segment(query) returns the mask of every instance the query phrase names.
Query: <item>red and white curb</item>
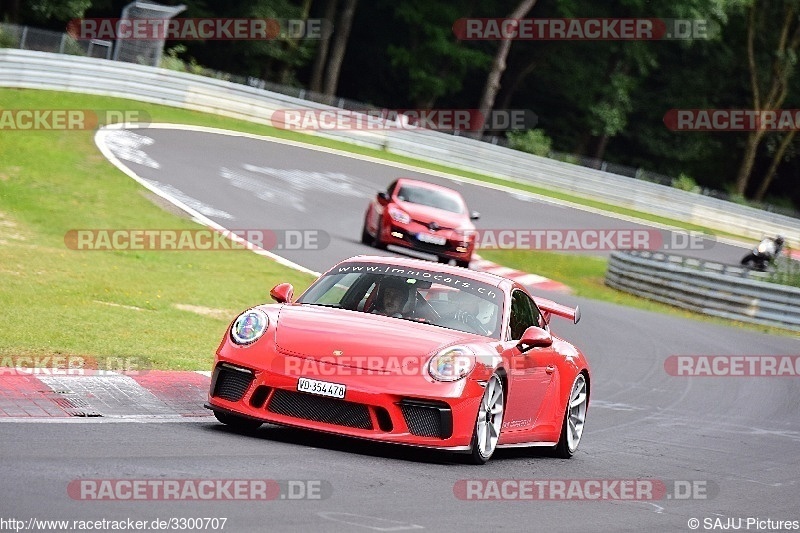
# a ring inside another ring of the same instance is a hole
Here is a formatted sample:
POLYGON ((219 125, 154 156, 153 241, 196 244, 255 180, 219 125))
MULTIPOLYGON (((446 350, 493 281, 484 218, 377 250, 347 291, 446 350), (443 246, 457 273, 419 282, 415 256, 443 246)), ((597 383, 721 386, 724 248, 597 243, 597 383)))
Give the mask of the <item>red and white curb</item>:
POLYGON ((102 372, 101 374, 81 375, 69 370, 39 369, 20 369, 0 367, 0 422, 49 420, 54 421, 82 420, 87 421, 202 421, 213 414, 202 406, 207 399, 210 382, 210 372, 175 371, 146 371, 131 373, 102 372))
POLYGON ((490 273, 511 279, 521 284, 534 290, 541 290, 563 292, 568 293, 572 291, 568 286, 561 283, 536 274, 528 273, 511 268, 502 266, 495 263, 479 257, 476 254, 470 264, 470 268, 476 270, 490 273))

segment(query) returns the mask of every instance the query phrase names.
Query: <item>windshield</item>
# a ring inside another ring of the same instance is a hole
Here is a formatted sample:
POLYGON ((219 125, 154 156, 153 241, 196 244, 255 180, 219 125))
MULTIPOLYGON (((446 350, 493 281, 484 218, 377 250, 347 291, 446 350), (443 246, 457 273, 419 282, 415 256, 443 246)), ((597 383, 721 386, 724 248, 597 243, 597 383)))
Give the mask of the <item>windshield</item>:
POLYGON ((414 321, 499 339, 501 319, 502 292, 495 287, 468 278, 418 269, 371 263, 348 263, 339 266, 319 279, 298 299, 299 303, 326 306, 414 321))
POLYGON ((407 202, 435 208, 458 214, 464 213, 465 208, 463 202, 460 197, 454 194, 434 189, 406 185, 402 186, 397 194, 399 200, 407 202))

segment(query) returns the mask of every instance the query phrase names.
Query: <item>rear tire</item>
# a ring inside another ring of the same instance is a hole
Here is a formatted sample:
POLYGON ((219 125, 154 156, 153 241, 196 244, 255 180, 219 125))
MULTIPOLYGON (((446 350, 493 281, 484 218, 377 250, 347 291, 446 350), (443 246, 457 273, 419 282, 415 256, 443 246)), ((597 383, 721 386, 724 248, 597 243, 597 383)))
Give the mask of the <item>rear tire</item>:
POLYGON ((214 411, 214 415, 218 421, 237 431, 244 432, 254 431, 260 427, 263 423, 259 421, 234 415, 231 414, 214 411))
POLYGON ((469 268, 470 261, 457 261, 456 264, 458 266, 465 268, 469 268))
POLYGON ((372 238, 369 234, 367 230, 366 221, 362 229, 361 239, 361 243, 370 246, 372 245, 372 238))

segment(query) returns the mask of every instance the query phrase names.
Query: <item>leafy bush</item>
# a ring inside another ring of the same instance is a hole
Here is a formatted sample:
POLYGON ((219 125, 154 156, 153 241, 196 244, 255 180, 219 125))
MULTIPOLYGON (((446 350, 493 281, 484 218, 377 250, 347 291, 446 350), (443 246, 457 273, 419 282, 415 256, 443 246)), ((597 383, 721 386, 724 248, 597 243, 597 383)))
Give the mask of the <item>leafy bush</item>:
POLYGON ((771 282, 789 286, 800 287, 800 262, 791 259, 790 255, 791 249, 787 247, 782 252, 780 256, 775 261, 773 265, 774 269, 767 280, 771 282))
POLYGON ((672 187, 682 190, 692 192, 699 192, 700 188, 695 180, 691 177, 684 173, 680 173, 679 177, 672 179, 672 187))
POLYGON ((544 157, 546 157, 550 154, 552 146, 552 140, 547 136, 543 130, 539 129, 533 129, 522 132, 508 132, 507 137, 511 148, 544 157))
POLYGON ((0 28, 0 48, 18 48, 18 40, 14 36, 0 28))

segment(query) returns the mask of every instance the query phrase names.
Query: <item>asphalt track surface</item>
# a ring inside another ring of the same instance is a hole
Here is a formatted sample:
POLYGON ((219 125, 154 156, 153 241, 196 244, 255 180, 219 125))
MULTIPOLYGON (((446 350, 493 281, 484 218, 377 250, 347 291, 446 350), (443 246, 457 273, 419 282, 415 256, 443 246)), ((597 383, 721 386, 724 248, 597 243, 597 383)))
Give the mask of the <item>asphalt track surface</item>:
MULTIPOLYGON (((525 449, 499 450, 487 466, 468 466, 451 455, 327 436, 268 425, 249 435, 239 435, 208 419, 189 423, 0 423, 0 518, 104 519, 191 517, 228 517, 225 531, 690 531, 689 519, 699 518, 701 531, 709 525, 746 518, 800 520, 800 426, 798 378, 674 377, 666 373, 663 362, 671 355, 800 355, 799 339, 765 334, 559 295, 543 294, 568 304, 581 303, 584 317, 578 326, 554 318, 554 331, 582 347, 592 364, 593 386, 587 425, 579 451, 570 461, 525 449), (70 499, 65 488, 72 480, 86 478, 323 480, 330 489, 324 500, 231 502, 85 501, 70 499), (454 484, 469 479, 601 480, 640 479, 695 481, 707 490, 705 497, 648 501, 463 501, 454 496, 454 484)), ((169 185, 225 215, 211 218, 231 228, 321 228, 332 234, 327 250, 280 254, 313 269, 322 270, 341 258, 371 251, 357 242, 366 200, 396 176, 415 173, 316 151, 251 139, 175 131, 147 130, 154 143, 142 149, 160 168, 126 161, 139 176, 169 185), (338 179, 360 193, 332 194, 330 181, 308 179, 308 172, 343 174, 338 179), (266 172, 265 168, 307 171, 304 189, 266 172), (237 187, 229 176, 239 174, 237 187)), ((487 227, 613 228, 629 223, 536 201, 515 203, 509 193, 456 184, 487 227)), ((721 260, 728 253, 740 251, 714 247, 721 260)))

